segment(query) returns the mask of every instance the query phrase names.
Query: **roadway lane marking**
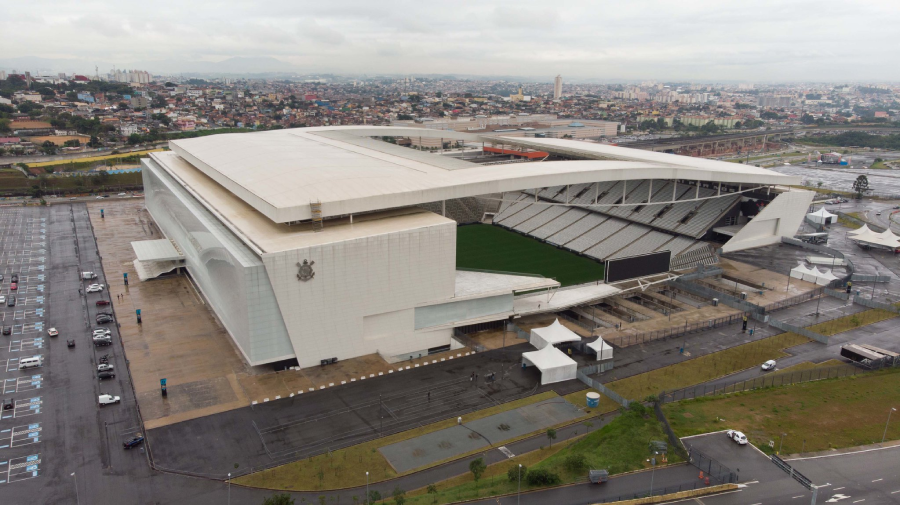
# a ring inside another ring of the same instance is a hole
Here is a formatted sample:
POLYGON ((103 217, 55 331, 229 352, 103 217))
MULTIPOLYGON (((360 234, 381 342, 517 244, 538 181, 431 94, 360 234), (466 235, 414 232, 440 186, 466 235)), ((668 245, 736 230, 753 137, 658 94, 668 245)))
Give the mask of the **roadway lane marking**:
POLYGON ((791 498, 793 499, 802 498, 805 496, 803 495, 798 495, 800 496, 795 496, 791 498))
POLYGON ((894 491, 889 494, 893 494, 900 493, 900 490, 896 490, 898 491, 894 491))
POLYGON ((846 488, 844 487, 838 487, 840 488, 835 488, 834 491, 836 491, 846 488))
POLYGON ((857 503, 865 501, 865 499, 862 499, 854 501, 851 503, 857 503))
POLYGON ((894 445, 896 446, 883 447, 868 449, 859 451, 836 454, 831 454, 819 456, 806 457, 802 458, 797 458, 787 459, 784 461, 789 461, 808 460, 841 456, 857 454, 863 453, 883 450, 890 449, 896 449, 900 446, 894 445))
POLYGON ((872 480, 871 482, 878 482, 883 480, 883 478, 879 478, 879 479, 872 480))

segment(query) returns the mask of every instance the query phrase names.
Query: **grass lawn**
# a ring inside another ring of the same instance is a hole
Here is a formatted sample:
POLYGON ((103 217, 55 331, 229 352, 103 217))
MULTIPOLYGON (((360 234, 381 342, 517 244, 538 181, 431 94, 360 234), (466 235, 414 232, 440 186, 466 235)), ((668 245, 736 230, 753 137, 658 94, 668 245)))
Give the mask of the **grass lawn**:
MULTIPOLYGON (((365 472, 358 470, 362 468, 370 472, 370 483, 378 482, 390 479, 403 474, 398 474, 381 454, 378 448, 453 426, 457 423, 455 416, 449 419, 360 444, 303 460, 290 463, 267 470, 236 478, 235 483, 248 486, 287 490, 324 490, 351 487, 365 484, 365 472)), ((470 421, 556 397, 556 393, 550 391, 467 414, 466 419, 470 421)), ((436 466, 443 463, 439 461, 427 466, 436 466)), ((418 468, 408 473, 423 469, 418 468)))
MULTIPOLYGON (((618 417, 602 428, 586 436, 545 447, 537 451, 490 466, 476 486, 471 472, 436 484, 438 494, 429 496, 424 488, 409 493, 407 504, 431 504, 436 496, 438 504, 467 500, 472 500, 500 494, 516 493, 518 480, 508 481, 507 471, 521 464, 528 469, 544 469, 558 474, 564 484, 587 478, 587 471, 570 471, 566 462, 571 455, 584 457, 587 469, 608 469, 611 475, 640 469, 650 466, 645 460, 650 457, 648 440, 668 440, 651 410, 645 412, 629 411, 618 417)), ((522 491, 534 489, 539 486, 529 486, 523 476, 522 491)), ((673 452, 668 459, 670 463, 679 462, 679 458, 673 452)), ((639 405, 639 409, 646 410, 639 405)))
MULTIPOLYGON (((785 386, 666 404, 663 409, 678 436, 685 436, 727 429, 738 429, 744 432, 755 445, 767 453, 773 451, 767 446, 770 439, 780 443, 781 433, 785 433, 782 452, 790 453, 819 451, 874 443, 881 440, 890 406, 900 406, 900 370, 893 369, 864 375, 785 386)), ((887 439, 900 439, 900 418, 895 422, 893 418, 887 432, 887 439)))
POLYGON ((809 330, 823 335, 830 336, 859 327, 871 324, 896 317, 898 314, 882 309, 870 309, 814 325, 808 327, 809 330))
POLYGON ((30 193, 33 187, 38 186, 44 193, 87 193, 103 191, 112 191, 121 189, 138 188, 142 187, 142 177, 141 172, 109 175, 107 180, 101 183, 99 176, 57 177, 28 178, 16 170, 16 174, 4 173, 0 180, 0 195, 22 195, 30 193))
MULTIPOLYGON (((674 390, 712 380, 741 370, 760 365, 770 359, 778 359, 787 355, 783 349, 809 342, 809 339, 793 333, 785 333, 777 335, 695 358, 606 384, 609 388, 630 400, 642 400, 652 395, 657 395, 663 390, 674 390)), ((601 403, 596 413, 610 412, 618 408, 618 404, 601 395, 601 403)), ((584 406, 587 389, 564 396, 567 400, 577 405, 584 406)))
POLYGON ((516 273, 538 274, 548 278, 554 278, 564 286, 589 282, 603 279, 604 267, 601 263, 581 256, 497 226, 478 224, 457 227, 457 267, 462 268, 500 271, 516 273))

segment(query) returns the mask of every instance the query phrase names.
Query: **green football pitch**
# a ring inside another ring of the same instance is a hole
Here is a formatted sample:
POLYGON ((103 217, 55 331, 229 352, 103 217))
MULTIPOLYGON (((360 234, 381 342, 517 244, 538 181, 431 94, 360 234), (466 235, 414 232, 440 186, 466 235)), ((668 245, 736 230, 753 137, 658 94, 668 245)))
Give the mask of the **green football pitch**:
POLYGON ((497 226, 478 224, 457 227, 457 268, 463 268, 500 271, 515 273, 538 274, 548 278, 554 278, 564 286, 585 283, 603 279, 604 267, 602 263, 581 256, 497 226))

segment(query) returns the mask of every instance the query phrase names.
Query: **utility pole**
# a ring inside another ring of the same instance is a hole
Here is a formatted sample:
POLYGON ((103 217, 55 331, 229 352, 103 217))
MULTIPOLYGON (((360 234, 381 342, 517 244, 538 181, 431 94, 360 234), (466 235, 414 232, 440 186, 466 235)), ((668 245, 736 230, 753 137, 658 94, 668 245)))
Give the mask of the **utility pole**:
POLYGON ((897 411, 895 410, 897 409, 892 407, 890 410, 883 435, 882 442, 883 443, 886 437, 886 434, 888 427, 891 415, 893 411, 897 411))

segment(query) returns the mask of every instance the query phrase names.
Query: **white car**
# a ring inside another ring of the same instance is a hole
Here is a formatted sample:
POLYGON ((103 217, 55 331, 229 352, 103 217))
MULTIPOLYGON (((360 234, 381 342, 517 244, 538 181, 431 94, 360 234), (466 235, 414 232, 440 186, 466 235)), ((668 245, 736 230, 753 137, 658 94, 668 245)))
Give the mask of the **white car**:
POLYGON ((105 197, 101 196, 98 196, 94 198, 98 199, 102 199, 105 197))
POLYGON ((98 292, 102 292, 104 289, 104 285, 100 284, 92 284, 87 287, 86 292, 89 293, 98 292))
POLYGON ((117 196, 126 196, 126 193, 122 192, 120 194, 119 192, 117 196))
POLYGON ((774 360, 769 360, 767 361, 761 365, 761 370, 763 371, 767 371, 774 370, 776 366, 776 361, 774 360))
POLYGON ((120 402, 120 397, 107 394, 101 394, 98 398, 98 402, 100 406, 112 404, 116 404, 120 402))
POLYGON ((4 304, 6 303, 6 299, 5 295, 0 295, 0 304, 4 304))
POLYGON ((735 442, 740 445, 746 445, 748 442, 747 438, 742 432, 734 430, 726 430, 726 434, 729 438, 735 442))
POLYGON ((109 364, 104 363, 98 365, 98 372, 110 371, 114 371, 114 366, 109 364))
POLYGON ((48 335, 51 337, 55 337, 59 335, 59 333, 56 328, 52 328, 48 329, 48 335))
POLYGON ((92 331, 94 336, 103 335, 110 335, 111 331, 107 328, 98 328, 92 331))

